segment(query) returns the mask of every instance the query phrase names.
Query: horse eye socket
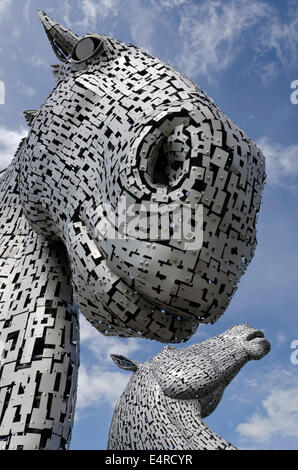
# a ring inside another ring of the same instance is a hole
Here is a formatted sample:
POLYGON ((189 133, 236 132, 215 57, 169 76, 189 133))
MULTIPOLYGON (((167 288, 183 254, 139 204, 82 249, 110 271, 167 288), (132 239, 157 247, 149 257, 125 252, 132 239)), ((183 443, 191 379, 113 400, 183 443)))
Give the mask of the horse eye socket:
POLYGON ((92 57, 97 53, 100 48, 102 44, 102 42, 98 37, 94 36, 89 36, 82 39, 75 45, 71 54, 71 57, 74 62, 79 63, 88 59, 92 57))

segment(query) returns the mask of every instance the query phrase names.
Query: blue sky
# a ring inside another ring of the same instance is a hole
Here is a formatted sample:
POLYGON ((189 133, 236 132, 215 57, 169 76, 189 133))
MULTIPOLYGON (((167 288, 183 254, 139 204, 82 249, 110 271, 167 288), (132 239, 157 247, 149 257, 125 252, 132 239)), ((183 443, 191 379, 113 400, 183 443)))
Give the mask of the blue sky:
MULTIPOLYGON (((8 165, 20 140, 28 131, 22 112, 26 109, 39 109, 54 85, 50 67, 56 60, 36 13, 39 8, 80 35, 96 32, 112 36, 145 49, 189 76, 210 95, 219 107, 261 147, 266 158, 268 176, 258 223, 258 245, 254 259, 249 266, 227 311, 215 325, 202 325, 187 344, 192 344, 222 332, 233 324, 248 323, 263 330, 273 346, 270 354, 260 361, 247 364, 226 390, 220 405, 206 421, 209 426, 240 449, 298 449, 298 364, 290 362, 295 353, 290 344, 298 338, 298 255, 297 244, 298 222, 298 139, 297 135, 298 105, 291 102, 291 83, 298 78, 298 0, 146 0, 22 0, 0 0, 0 169, 8 165)), ((114 404, 131 375, 116 368, 109 357, 110 353, 124 354, 144 362, 164 347, 155 341, 136 339, 125 340, 103 337, 81 318, 81 358, 77 410, 71 449, 105 449, 114 404)))

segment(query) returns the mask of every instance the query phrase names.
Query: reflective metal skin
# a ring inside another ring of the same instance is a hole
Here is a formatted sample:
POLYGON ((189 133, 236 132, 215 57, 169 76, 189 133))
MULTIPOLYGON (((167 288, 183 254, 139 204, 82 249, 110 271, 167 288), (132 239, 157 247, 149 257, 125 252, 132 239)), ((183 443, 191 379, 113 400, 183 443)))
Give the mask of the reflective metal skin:
POLYGON ((263 154, 245 134, 232 123, 202 90, 180 73, 148 54, 114 39, 96 34, 81 38, 42 13, 38 13, 54 51, 61 63, 52 67, 57 84, 39 110, 26 110, 25 116, 30 128, 27 138, 22 141, 10 166, 0 176, 0 449, 64 449, 69 443, 74 411, 79 354, 77 313, 79 309, 101 334, 125 337, 140 337, 173 343, 187 340, 201 323, 215 322, 226 309, 241 277, 253 255, 256 244, 256 221, 265 175, 263 154), (130 234, 128 215, 132 205, 152 205, 157 215, 150 227, 159 226, 161 214, 169 213, 168 238, 150 237, 148 226, 143 237, 130 234), (198 225, 191 211, 189 217, 176 217, 175 207, 196 207, 202 208, 203 245, 198 247, 194 242, 192 233, 180 238, 176 236, 187 218, 191 226, 198 225))
POLYGON ((157 355, 145 363, 138 363, 122 356, 112 355, 113 360, 120 368, 133 371, 133 375, 116 405, 109 433, 108 449, 115 450, 230 450, 235 449, 231 444, 219 436, 205 425, 202 419, 212 413, 219 403, 226 387, 248 361, 260 359, 270 351, 270 344, 264 337, 263 333, 246 324, 233 326, 222 334, 186 348, 178 349, 168 345, 157 355))

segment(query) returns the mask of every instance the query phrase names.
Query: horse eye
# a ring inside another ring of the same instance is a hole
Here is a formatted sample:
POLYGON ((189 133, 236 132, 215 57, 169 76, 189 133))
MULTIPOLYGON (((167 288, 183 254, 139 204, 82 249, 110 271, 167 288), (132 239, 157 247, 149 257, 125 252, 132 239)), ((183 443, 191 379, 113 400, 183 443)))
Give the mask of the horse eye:
POLYGON ((102 43, 101 39, 95 36, 87 36, 82 39, 75 45, 71 54, 71 58, 74 62, 79 63, 91 58, 98 52, 101 47, 102 43))

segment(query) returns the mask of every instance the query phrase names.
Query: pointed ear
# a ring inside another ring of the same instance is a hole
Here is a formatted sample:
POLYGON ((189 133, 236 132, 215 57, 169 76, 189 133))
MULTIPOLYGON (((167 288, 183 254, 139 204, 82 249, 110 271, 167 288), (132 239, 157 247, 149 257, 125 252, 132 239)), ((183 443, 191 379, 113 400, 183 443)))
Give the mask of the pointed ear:
POLYGON ((138 369, 139 365, 140 364, 136 361, 131 360, 125 357, 126 356, 111 354, 111 357, 117 366, 125 370, 135 371, 138 369))
POLYGON ((38 11, 39 16, 54 51, 59 60, 63 62, 67 61, 74 47, 78 42, 81 38, 66 28, 50 18, 45 12, 38 11))
POLYGON ((36 110, 27 110, 23 112, 28 126, 31 126, 34 119, 38 113, 40 111, 36 110))

